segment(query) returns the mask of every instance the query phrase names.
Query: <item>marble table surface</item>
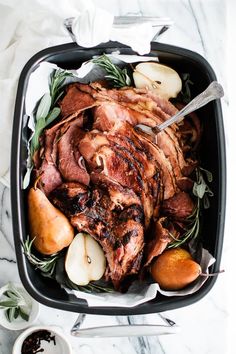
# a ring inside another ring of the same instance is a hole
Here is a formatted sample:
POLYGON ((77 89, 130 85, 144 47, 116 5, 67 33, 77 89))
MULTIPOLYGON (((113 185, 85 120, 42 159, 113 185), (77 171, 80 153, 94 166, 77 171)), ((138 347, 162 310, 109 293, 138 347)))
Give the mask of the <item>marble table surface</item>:
MULTIPOLYGON (((175 321, 181 328, 181 332, 171 336, 124 338, 96 339, 79 339, 70 337, 74 352, 80 354, 104 353, 115 354, 163 354, 190 354, 228 354, 230 350, 228 346, 228 319, 229 313, 227 295, 227 274, 222 274, 218 279, 212 290, 200 301, 188 307, 166 312, 164 315, 175 321)), ((209 61, 217 75, 218 79, 225 88, 226 94, 222 101, 223 110, 225 119, 228 108, 228 99, 223 61, 224 63, 225 19, 225 3, 221 0, 184 0, 180 1, 174 0, 106 0, 100 1, 95 2, 118 15, 137 15, 168 16, 175 21, 175 25, 160 37, 159 41, 190 49, 201 54, 209 61)), ((13 241, 11 219, 10 192, 7 187, 0 185, 0 287, 9 281, 19 281, 13 241)), ((40 314, 37 324, 55 325, 63 328, 64 333, 69 336, 70 329, 76 318, 76 314, 48 308, 42 305, 40 309, 40 314)), ((143 316, 115 317, 109 318, 105 317, 87 316, 86 325, 116 323, 147 323, 158 322, 158 314, 143 316)), ((13 342, 20 332, 10 331, 0 328, 0 354, 11 354, 13 342)), ((230 224, 229 220, 233 217, 230 206, 231 200, 229 196, 227 204, 227 213, 225 233, 225 239, 221 267, 227 268, 229 254, 230 224)), ((229 138, 229 123, 225 120, 227 155, 230 159, 229 138)))

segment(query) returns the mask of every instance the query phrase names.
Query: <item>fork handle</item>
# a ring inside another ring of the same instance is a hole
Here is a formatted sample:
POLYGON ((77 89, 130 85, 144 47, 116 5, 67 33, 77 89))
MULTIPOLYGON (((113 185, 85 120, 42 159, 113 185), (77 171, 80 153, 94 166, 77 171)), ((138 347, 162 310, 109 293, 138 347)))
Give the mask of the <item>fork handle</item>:
POLYGON ((172 124, 180 121, 185 118, 183 117, 186 115, 202 107, 211 101, 223 97, 224 93, 222 86, 218 83, 218 82, 214 81, 207 87, 207 89, 201 93, 188 103, 185 107, 172 117, 161 124, 157 126, 157 131, 161 131, 165 129, 172 124))

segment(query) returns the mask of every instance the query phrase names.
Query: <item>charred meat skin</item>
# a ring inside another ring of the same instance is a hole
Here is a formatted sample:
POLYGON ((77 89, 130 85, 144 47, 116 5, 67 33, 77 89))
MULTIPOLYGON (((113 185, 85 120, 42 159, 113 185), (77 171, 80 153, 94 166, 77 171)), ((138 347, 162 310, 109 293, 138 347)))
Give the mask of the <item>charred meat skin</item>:
POLYGON ((86 187, 78 183, 68 182, 70 183, 63 183, 57 188, 52 191, 50 195, 50 199, 56 207, 57 206, 66 216, 70 217, 82 211, 86 208, 86 204, 89 200, 89 196, 90 192, 86 187))
POLYGON ((109 275, 116 289, 119 290, 121 286, 121 282, 130 274, 136 274, 139 270, 141 259, 139 255, 142 251, 144 246, 144 233, 143 216, 144 218, 142 207, 135 205, 130 206, 120 212, 119 208, 116 208, 108 196, 104 191, 96 189, 92 192, 91 200, 88 204, 92 205, 71 218, 71 224, 80 231, 86 231, 96 239, 101 245, 105 253, 107 259, 109 270, 109 275))

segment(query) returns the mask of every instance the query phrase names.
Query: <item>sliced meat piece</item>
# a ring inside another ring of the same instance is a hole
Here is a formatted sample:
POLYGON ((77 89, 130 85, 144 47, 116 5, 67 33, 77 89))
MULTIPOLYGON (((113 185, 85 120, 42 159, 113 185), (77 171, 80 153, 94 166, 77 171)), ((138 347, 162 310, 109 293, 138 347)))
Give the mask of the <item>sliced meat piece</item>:
MULTIPOLYGON (((191 152, 196 151, 200 141, 202 133, 202 129, 201 125, 200 120, 196 112, 193 112, 186 116, 185 119, 178 124, 180 133, 180 139, 182 143, 182 147, 185 152, 190 150, 191 148, 191 152)), ((180 111, 184 106, 184 105, 179 103, 178 102, 177 107, 180 111)))
POLYGON ((120 185, 120 184, 113 180, 108 177, 98 173, 92 172, 91 175, 91 182, 103 189, 107 189, 108 192, 111 200, 114 204, 116 208, 120 208, 122 210, 126 207, 128 207, 134 204, 139 205, 141 206, 141 202, 140 198, 136 195, 132 189, 125 188, 120 185))
POLYGON ((187 192, 192 190, 193 186, 194 183, 192 179, 188 177, 181 177, 181 178, 177 180, 177 185, 181 191, 183 191, 187 192))
POLYGON ((195 206, 193 201, 188 193, 184 192, 179 192, 176 194, 171 198, 167 200, 164 200, 162 206, 162 212, 166 215, 170 216, 174 219, 181 220, 186 218, 192 214, 195 206))
POLYGON ((68 182, 69 183, 64 183, 52 191, 50 195, 50 199, 54 205, 60 209, 63 213, 69 217, 79 212, 83 211, 86 207, 86 203, 88 202, 90 193, 88 189, 85 186, 78 183, 68 182))
POLYGON ((56 188, 62 183, 61 175, 57 169, 54 164, 47 163, 49 162, 45 160, 44 160, 40 168, 37 172, 37 176, 41 176, 39 182, 39 186, 45 194, 47 196, 56 188))
MULTIPOLYGON (((95 151, 94 156, 90 160, 84 155, 90 171, 91 172, 99 173, 105 176, 119 184, 123 187, 133 190, 138 197, 140 197, 144 207, 145 216, 146 220, 145 221, 147 227, 153 212, 153 196, 150 192, 148 183, 143 166, 132 154, 129 149, 120 146, 109 139, 109 145, 102 145, 95 151)), ((93 139, 92 145, 98 148, 102 133, 100 133, 93 135, 93 139), (99 143, 95 143, 97 139, 99 143)), ((108 141, 108 135, 106 137, 108 141)))
MULTIPOLYGON (((109 131, 112 129, 116 131, 120 129, 121 122, 124 121, 129 122, 132 126, 136 126, 138 124, 144 124, 153 127, 169 117, 166 113, 162 112, 164 116, 160 115, 161 110, 158 106, 158 112, 153 112, 157 115, 150 115, 150 106, 157 105, 152 100, 146 97, 135 93, 134 89, 112 90, 105 90, 101 90, 100 97, 96 90, 94 95, 100 99, 104 99, 107 95, 111 99, 117 100, 120 104, 113 102, 105 102, 100 106, 95 109, 94 128, 104 131, 109 131), (125 103, 127 106, 121 106, 121 103, 125 103), (133 106, 129 106, 131 102, 133 106), (149 115, 145 115, 147 111, 149 115)), ((156 136, 156 143, 170 161, 173 167, 173 171, 176 179, 181 178, 182 174, 181 170, 187 165, 177 137, 175 133, 176 127, 172 126, 163 131, 156 136)), ((166 101, 169 108, 172 107, 172 111, 177 109, 164 99, 160 100, 162 103, 166 101)))
POLYGON ((42 163, 40 167, 36 172, 36 176, 41 176, 39 182, 39 186, 44 192, 47 197, 53 189, 54 190, 57 187, 62 183, 62 179, 59 171, 58 170, 55 162, 57 153, 57 146, 55 142, 58 136, 58 132, 56 128, 52 126, 52 128, 45 130, 44 134, 42 138, 42 144, 44 145, 43 154, 41 157, 42 163))
POLYGON ((156 136, 156 142, 155 140, 156 145, 160 148, 168 159, 169 159, 176 179, 180 178, 182 175, 181 169, 185 166, 186 166, 186 162, 184 159, 183 152, 180 147, 177 138, 169 135, 168 132, 172 130, 167 128, 167 129, 168 130, 159 132, 156 136))
MULTIPOLYGON (((150 90, 147 89, 146 92, 140 92, 141 95, 146 97, 154 101, 161 110, 166 113, 166 118, 164 119, 168 119, 169 116, 172 116, 178 112, 178 110, 171 102, 164 98, 158 95, 154 92, 150 90)), ((139 92, 138 89, 135 89, 135 91, 139 92)))
POLYGON ((81 154, 87 162, 89 166, 93 169, 94 167, 95 169, 97 165, 96 160, 94 163, 93 160, 95 154, 99 149, 101 147, 105 145, 109 145, 109 142, 105 134, 100 134, 100 132, 93 130, 94 131, 87 132, 83 138, 79 141, 79 150, 81 154))
POLYGON ((164 196, 163 195, 164 200, 168 199, 174 195, 176 193, 177 189, 175 177, 172 166, 169 160, 165 155, 161 149, 156 145, 150 141, 149 137, 145 136, 145 134, 140 132, 135 132, 134 130, 134 132, 140 140, 142 143, 142 145, 146 154, 150 154, 157 164, 160 172, 164 191, 163 190, 164 196))
POLYGON ((125 121, 130 123, 133 127, 140 123, 153 127, 156 125, 156 120, 151 117, 149 117, 143 113, 126 106, 121 105, 116 102, 111 102, 107 101, 109 102, 104 102, 100 105, 94 109, 94 123, 93 128, 102 131, 108 131, 112 129, 115 125, 119 127, 120 123, 125 121))
POLYGON ((85 159, 91 172, 99 172, 109 177, 120 184, 125 187, 131 188, 141 194, 143 187, 143 182, 138 171, 134 166, 132 162, 127 159, 121 152, 115 151, 108 141, 108 145, 103 145, 104 141, 107 143, 107 138, 106 140, 99 134, 90 134, 85 139, 81 141, 80 146, 80 151, 85 159), (89 143, 90 140, 92 148, 90 149, 89 154, 86 154, 82 146, 84 142, 89 143), (101 146, 100 141, 102 141, 101 146))
POLYGON ((72 182, 76 182, 88 185, 90 181, 90 178, 85 165, 82 157, 79 151, 79 145, 80 139, 82 139, 85 133, 81 129, 80 120, 77 124, 77 120, 75 120, 66 127, 64 127, 65 132, 62 132, 58 142, 58 167, 63 178, 67 181, 72 182))
POLYGON ((167 217, 161 217, 153 226, 152 235, 152 239, 148 242, 145 248, 145 266, 149 265, 153 259, 155 257, 159 255, 164 251, 168 244, 172 239, 170 238, 169 231, 164 225, 166 221, 167 217))
POLYGON ((84 211, 72 216, 71 221, 72 225, 80 231, 86 231, 96 239, 101 245, 105 253, 109 267, 109 275, 116 289, 119 289, 122 281, 128 274, 135 274, 139 271, 142 257, 141 255, 144 244, 143 211, 141 207, 133 205, 125 209, 120 213, 116 208, 116 206, 110 199, 108 195, 104 191, 96 189, 92 191, 91 201, 87 203, 87 207, 84 211))
POLYGON ((77 84, 72 84, 67 87, 67 89, 66 94, 62 100, 61 99, 60 105, 61 113, 62 117, 66 117, 75 113, 76 112, 81 112, 81 111, 89 108, 94 106, 95 104, 95 99, 90 95, 86 93, 85 93, 78 89, 77 84))
POLYGON ((134 220, 129 219, 129 220, 120 223, 114 227, 113 231, 116 236, 116 240, 115 247, 114 251, 108 255, 108 263, 112 265, 112 272, 110 275, 112 280, 115 287, 119 289, 121 281, 128 275, 133 274, 137 274, 140 268, 141 262, 141 257, 139 257, 144 245, 144 230, 142 224, 134 220))

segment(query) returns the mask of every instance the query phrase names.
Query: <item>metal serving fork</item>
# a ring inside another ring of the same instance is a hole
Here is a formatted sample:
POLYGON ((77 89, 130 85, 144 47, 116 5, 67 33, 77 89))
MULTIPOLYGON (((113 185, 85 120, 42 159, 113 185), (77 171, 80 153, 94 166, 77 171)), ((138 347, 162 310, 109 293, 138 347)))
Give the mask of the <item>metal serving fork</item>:
POLYGON ((213 81, 206 89, 192 100, 182 109, 176 114, 161 124, 154 127, 150 127, 142 124, 138 124, 136 127, 153 136, 157 134, 168 127, 174 123, 179 122, 184 119, 184 116, 204 106, 208 103, 213 100, 218 99, 224 96, 224 92, 222 87, 218 82, 214 81, 213 81))

